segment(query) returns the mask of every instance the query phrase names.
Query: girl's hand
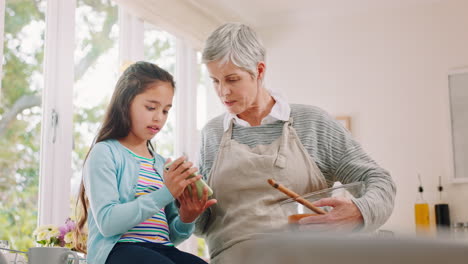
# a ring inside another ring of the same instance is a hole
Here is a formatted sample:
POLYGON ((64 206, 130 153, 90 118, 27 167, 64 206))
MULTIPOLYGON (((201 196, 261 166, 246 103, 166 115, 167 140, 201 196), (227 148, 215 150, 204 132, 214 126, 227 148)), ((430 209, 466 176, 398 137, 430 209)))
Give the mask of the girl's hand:
MULTIPOLYGON (((186 158, 183 156, 175 160, 173 164, 170 166, 168 171, 164 171, 164 182, 174 198, 178 198, 184 191, 184 190, 188 185, 193 183, 202 177, 200 176, 195 177, 188 179, 186 179, 189 175, 198 171, 198 168, 192 167, 193 163, 191 162, 184 162, 186 158)), ((168 159, 165 164, 168 164, 172 160, 168 159)))
POLYGON ((197 189, 194 183, 191 183, 192 192, 191 195, 187 187, 182 195, 177 198, 180 204, 179 212, 181 221, 185 223, 191 223, 202 213, 209 207, 217 202, 215 199, 208 200, 208 190, 205 185, 203 191, 203 195, 201 199, 198 199, 197 189))
POLYGON ((347 232, 352 231, 357 227, 363 224, 363 217, 357 206, 349 199, 342 197, 334 197, 330 198, 325 198, 313 203, 316 207, 329 206, 333 207, 333 210, 324 215, 316 215, 302 218, 299 222, 300 226, 300 230, 329 231, 347 232))

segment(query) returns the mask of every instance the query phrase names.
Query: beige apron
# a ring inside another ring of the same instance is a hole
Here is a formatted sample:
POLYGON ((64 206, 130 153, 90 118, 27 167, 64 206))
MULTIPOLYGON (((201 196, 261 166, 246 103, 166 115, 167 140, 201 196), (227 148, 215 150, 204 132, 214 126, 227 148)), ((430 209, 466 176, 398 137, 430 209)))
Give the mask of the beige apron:
POLYGON ((259 235, 283 227, 287 222, 287 217, 279 207, 279 202, 288 197, 268 184, 267 179, 271 178, 300 194, 326 188, 326 180, 315 163, 304 148, 292 126, 292 118, 284 123, 282 135, 269 145, 258 145, 251 149, 248 145, 238 143, 232 139, 232 120, 229 128, 223 135, 216 160, 212 168, 208 182, 214 191, 213 197, 217 199, 218 203, 211 207, 211 213, 206 234, 212 263, 228 264, 236 262, 236 256, 242 253, 242 247, 248 245, 248 241, 259 235))

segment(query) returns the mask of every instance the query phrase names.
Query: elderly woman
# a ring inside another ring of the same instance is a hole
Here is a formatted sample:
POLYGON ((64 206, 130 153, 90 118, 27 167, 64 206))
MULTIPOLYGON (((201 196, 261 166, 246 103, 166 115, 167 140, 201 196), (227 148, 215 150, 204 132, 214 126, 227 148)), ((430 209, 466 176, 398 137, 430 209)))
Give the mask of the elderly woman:
POLYGON ((392 212, 395 193, 395 186, 388 172, 377 165, 363 150, 346 129, 321 109, 309 105, 289 104, 283 98, 265 88, 263 81, 266 73, 265 50, 254 31, 244 24, 228 23, 215 30, 208 38, 203 53, 203 60, 207 67, 215 89, 228 112, 209 121, 202 131, 201 151, 199 169, 212 188, 217 204, 208 209, 197 221, 197 233, 206 237, 213 263, 236 263, 235 258, 243 244, 259 234, 279 227, 284 224, 286 218, 281 212, 278 202, 287 197, 266 182, 269 177, 300 194, 306 193, 331 186, 336 180, 344 184, 364 180, 366 188, 364 196, 354 199, 330 198, 319 201, 316 206, 333 206, 333 210, 328 214, 303 218, 299 223, 304 226, 339 229, 344 228, 372 230, 383 224, 392 212))

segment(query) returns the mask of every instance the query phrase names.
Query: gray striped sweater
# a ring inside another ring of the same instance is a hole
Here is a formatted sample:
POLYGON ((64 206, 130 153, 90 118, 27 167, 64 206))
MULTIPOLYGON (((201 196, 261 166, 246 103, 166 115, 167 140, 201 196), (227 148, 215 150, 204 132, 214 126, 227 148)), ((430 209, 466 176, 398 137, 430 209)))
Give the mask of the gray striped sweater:
MULTIPOLYGON (((368 231, 374 230, 386 222, 393 210, 396 187, 388 172, 382 168, 364 152, 360 145, 356 142, 345 128, 320 108, 306 105, 291 104, 291 115, 294 127, 302 144, 318 166, 330 187, 336 180, 344 184, 359 181, 364 181, 366 186, 365 194, 360 198, 353 200, 362 213, 364 220, 364 229, 368 231)), ((199 165, 200 172, 206 180, 217 156, 221 139, 224 132, 223 125, 224 114, 209 121, 202 131, 199 165)), ((252 127, 245 127, 234 124, 232 137, 238 142, 253 147, 260 144, 270 144, 282 134, 283 120, 278 122, 252 127)), ((202 236, 206 226, 206 221, 209 216, 209 210, 197 220, 195 233, 202 236)))

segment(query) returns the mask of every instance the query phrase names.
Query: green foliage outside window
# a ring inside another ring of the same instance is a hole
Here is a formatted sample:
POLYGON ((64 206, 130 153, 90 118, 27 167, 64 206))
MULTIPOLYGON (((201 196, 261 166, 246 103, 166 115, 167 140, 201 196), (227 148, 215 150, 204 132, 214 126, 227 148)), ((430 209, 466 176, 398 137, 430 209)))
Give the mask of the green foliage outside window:
POLYGON ((5 8, 4 51, 4 61, 2 77, 2 89, 0 93, 0 230, 0 240, 10 240, 11 247, 23 250, 33 245, 32 231, 36 228, 37 214, 37 205, 40 133, 41 119, 41 97, 43 81, 42 76, 42 69, 45 20, 45 1, 7 0, 5 8))

